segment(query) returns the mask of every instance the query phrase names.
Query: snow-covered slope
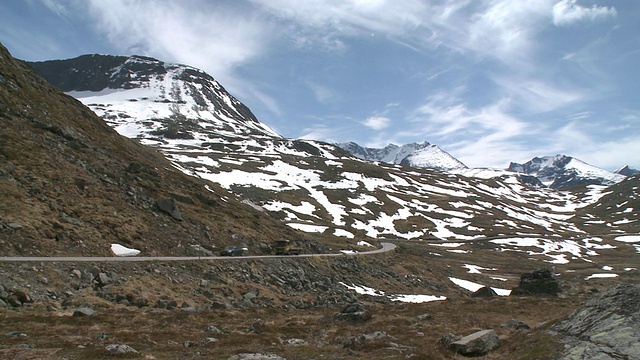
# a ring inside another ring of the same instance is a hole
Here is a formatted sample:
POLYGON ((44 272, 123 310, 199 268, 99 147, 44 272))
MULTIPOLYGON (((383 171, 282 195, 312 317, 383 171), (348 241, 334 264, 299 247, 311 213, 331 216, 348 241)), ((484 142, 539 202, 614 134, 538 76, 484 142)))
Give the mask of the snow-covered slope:
POLYGON ((536 157, 524 164, 510 163, 508 170, 535 176, 544 184, 555 189, 566 189, 573 186, 594 184, 603 185, 610 185, 624 180, 625 176, 608 171, 588 164, 575 158, 563 155, 536 157))
POLYGON ((390 144, 383 148, 371 148, 363 147, 353 142, 335 144, 355 156, 364 160, 373 161, 378 161, 391 164, 400 164, 413 167, 443 170, 461 169, 466 167, 465 165, 446 152, 442 150, 437 146, 427 142, 406 144, 401 146, 390 144))
MULTIPOLYGON (((403 147, 391 146, 384 149, 360 149, 364 152, 375 152, 377 163, 356 158, 337 146, 325 143, 282 138, 261 123, 241 104, 208 75, 189 67, 167 64, 148 58, 124 58, 117 61, 120 65, 99 67, 100 62, 84 60, 86 67, 67 59, 62 68, 56 61, 50 69, 45 62, 35 67, 50 81, 55 81, 55 74, 47 77, 47 73, 64 73, 71 78, 78 76, 71 88, 63 88, 89 106, 122 134, 157 148, 183 172, 216 183, 243 198, 246 203, 300 231, 322 233, 326 236, 355 242, 362 239, 471 240, 489 236, 557 236, 565 239, 586 234, 584 220, 575 217, 576 211, 597 202, 606 192, 606 187, 594 188, 587 192, 560 192, 538 186, 530 186, 525 176, 515 176, 514 172, 482 170, 473 171, 427 143, 403 147), (404 159, 410 164, 437 165, 428 167, 456 169, 455 173, 428 168, 400 166, 404 159), (90 88, 83 79, 91 74, 105 82, 92 81, 90 88)), ((617 225, 607 222, 613 231, 617 225)))
POLYGON ((132 56, 85 55, 74 59, 31 63, 30 65, 45 78, 84 103, 122 134, 131 137, 157 134, 170 139, 195 139, 199 134, 213 130, 218 134, 232 137, 246 135, 280 137, 266 125, 258 121, 248 108, 226 91, 217 81, 207 74, 197 69, 185 65, 169 64, 148 57, 132 56))

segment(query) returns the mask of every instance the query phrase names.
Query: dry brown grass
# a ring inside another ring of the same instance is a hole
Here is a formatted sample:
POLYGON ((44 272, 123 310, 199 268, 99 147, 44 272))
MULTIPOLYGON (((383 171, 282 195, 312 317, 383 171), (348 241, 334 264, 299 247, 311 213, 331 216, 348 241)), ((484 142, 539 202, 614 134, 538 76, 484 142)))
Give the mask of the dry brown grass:
POLYGON ((96 317, 71 317, 71 310, 49 313, 41 306, 0 312, 0 326, 3 338, 0 354, 20 354, 40 357, 44 353, 59 349, 51 358, 112 358, 104 349, 107 344, 127 344, 140 352, 135 358, 153 357, 157 359, 200 358, 224 359, 234 354, 246 352, 278 354, 288 359, 355 359, 360 358, 383 359, 455 359, 459 357, 438 343, 438 339, 446 332, 464 335, 477 330, 489 328, 496 329, 503 340, 501 348, 484 358, 499 359, 507 357, 514 359, 545 359, 562 349, 555 339, 541 330, 523 333, 501 328, 501 324, 511 319, 524 321, 532 326, 542 322, 551 322, 570 313, 580 303, 574 299, 540 298, 501 298, 496 300, 467 299, 421 304, 371 304, 372 319, 364 323, 349 323, 334 319, 335 309, 291 310, 277 309, 215 310, 192 313, 181 310, 148 312, 144 309, 135 309, 118 306, 102 309, 96 317), (349 338, 384 330, 388 336, 361 344, 357 343, 347 347, 343 345, 349 338), (287 340, 294 338, 306 340, 308 344, 300 346, 288 345, 287 340), (12 330, 24 333, 28 337, 12 338, 4 335, 12 330), (206 333, 205 329, 212 325, 222 330, 222 334, 206 333), (421 320, 418 316, 430 313, 431 319, 421 320), (34 349, 19 349, 21 344, 27 344, 34 349), (205 339, 213 336, 217 341, 207 343, 205 339), (101 339, 100 334, 107 334, 106 339, 101 339))

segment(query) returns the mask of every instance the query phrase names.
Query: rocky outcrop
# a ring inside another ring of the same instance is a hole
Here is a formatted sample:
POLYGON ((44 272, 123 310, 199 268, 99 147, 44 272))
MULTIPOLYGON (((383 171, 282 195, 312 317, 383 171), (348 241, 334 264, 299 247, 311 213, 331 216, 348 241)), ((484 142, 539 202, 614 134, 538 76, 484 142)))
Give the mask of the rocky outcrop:
POLYGON ((560 359, 640 359, 640 307, 640 284, 618 284, 590 299, 566 319, 554 325, 551 330, 565 335, 566 350, 560 359))
POLYGON ((554 272, 550 269, 542 269, 530 273, 526 273, 521 275, 519 286, 513 289, 511 295, 518 296, 534 295, 551 296, 557 296, 561 289, 560 284, 554 276, 554 272))

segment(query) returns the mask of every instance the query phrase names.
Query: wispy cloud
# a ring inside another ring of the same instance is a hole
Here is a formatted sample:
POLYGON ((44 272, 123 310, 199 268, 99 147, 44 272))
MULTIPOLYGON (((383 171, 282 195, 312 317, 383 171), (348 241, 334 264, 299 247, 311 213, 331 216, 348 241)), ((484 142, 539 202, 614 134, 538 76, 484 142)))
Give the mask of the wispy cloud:
POLYGON ((58 1, 54 0, 41 0, 44 5, 50 10, 55 13, 59 16, 63 18, 66 18, 69 14, 69 12, 67 8, 63 4, 58 1))
POLYGON ((363 121, 363 123, 365 126, 374 130, 381 130, 390 126, 392 120, 388 118, 383 116, 372 116, 363 121))
POLYGON ((592 7, 588 8, 577 4, 577 0, 562 0, 553 6, 553 23, 557 26, 568 26, 578 22, 587 21, 594 21, 616 16, 617 12, 614 7, 610 7, 593 5, 592 7))
POLYGON ((90 13, 96 21, 95 25, 99 31, 105 34, 112 44, 123 52, 143 54, 159 57, 165 60, 189 64, 204 69, 229 86, 233 87, 236 68, 249 62, 265 52, 268 47, 270 26, 267 22, 255 16, 221 6, 212 6, 205 1, 175 2, 157 2, 126 0, 114 0, 110 1, 92 0, 88 3, 90 13))
POLYGON ((325 86, 319 84, 315 82, 307 80, 305 83, 307 87, 311 89, 317 101, 323 104, 330 103, 336 99, 335 91, 325 86))

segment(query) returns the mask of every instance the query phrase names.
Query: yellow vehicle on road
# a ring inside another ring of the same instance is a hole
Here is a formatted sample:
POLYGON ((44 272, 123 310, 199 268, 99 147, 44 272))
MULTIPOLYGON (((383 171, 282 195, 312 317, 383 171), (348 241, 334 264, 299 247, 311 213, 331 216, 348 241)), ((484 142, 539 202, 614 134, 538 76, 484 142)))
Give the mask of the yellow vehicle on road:
POLYGON ((277 255, 298 255, 302 252, 302 248, 291 245, 291 242, 288 240, 279 240, 272 244, 272 248, 276 256, 277 255))

